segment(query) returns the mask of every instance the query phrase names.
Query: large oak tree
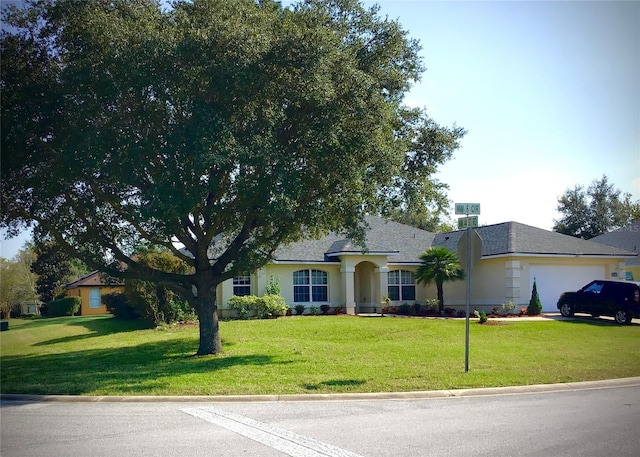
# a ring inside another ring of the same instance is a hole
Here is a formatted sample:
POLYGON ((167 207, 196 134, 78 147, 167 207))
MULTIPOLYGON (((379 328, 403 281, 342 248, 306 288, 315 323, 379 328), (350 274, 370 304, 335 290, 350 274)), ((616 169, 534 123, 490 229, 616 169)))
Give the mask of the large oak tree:
POLYGON ((2 14, 7 26, 1 38, 2 142, 2 213, 0 224, 12 233, 31 223, 54 240, 70 255, 114 277, 151 281, 176 291, 196 309, 200 324, 199 355, 222 352, 214 292, 221 282, 267 264, 278 245, 330 231, 341 231, 357 240, 362 238, 364 213, 382 213, 428 196, 433 187, 429 178, 439 164, 448 159, 465 132, 460 128, 440 128, 420 110, 403 107, 403 96, 423 70, 418 47, 396 21, 380 17, 377 8, 365 9, 355 0, 309 0, 288 8, 271 0, 176 1, 170 8, 153 0, 29 0, 24 10, 8 9, 2 14), (134 247, 142 242, 167 249, 191 267, 188 274, 175 273, 135 261, 134 247))

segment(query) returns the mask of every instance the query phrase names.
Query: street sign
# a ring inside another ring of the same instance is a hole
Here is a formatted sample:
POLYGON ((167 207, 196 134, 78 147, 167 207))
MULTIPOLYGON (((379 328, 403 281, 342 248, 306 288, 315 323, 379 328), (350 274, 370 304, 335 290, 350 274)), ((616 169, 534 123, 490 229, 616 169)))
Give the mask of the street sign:
MULTIPOLYGON (((466 304, 465 308, 466 313, 465 332, 465 372, 469 372, 469 335, 470 333, 469 326, 471 291, 472 241, 470 232, 474 232, 475 237, 479 238, 474 228, 478 226, 478 216, 480 213, 480 203, 455 203, 455 215, 466 215, 467 217, 458 218, 458 229, 466 229, 465 240, 464 242, 466 254, 466 267, 465 271, 466 287, 466 304), (473 215, 473 217, 468 216, 473 215)), ((478 253, 478 259, 481 255, 481 241, 475 245, 480 246, 478 253)), ((460 242, 458 248, 460 251, 460 242)))
POLYGON ((478 223, 478 216, 467 216, 469 217, 458 218, 458 229, 476 228, 479 224, 478 223))
POLYGON ((455 215, 480 215, 480 203, 455 203, 455 215))

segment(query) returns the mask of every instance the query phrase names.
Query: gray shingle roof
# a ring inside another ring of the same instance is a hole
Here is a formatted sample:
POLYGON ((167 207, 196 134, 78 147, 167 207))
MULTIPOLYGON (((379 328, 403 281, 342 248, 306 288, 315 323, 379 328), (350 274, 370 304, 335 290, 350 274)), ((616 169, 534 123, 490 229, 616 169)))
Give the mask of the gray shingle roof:
POLYGON ((626 250, 636 254, 635 258, 626 260, 626 264, 630 266, 640 265, 640 221, 636 221, 628 225, 616 230, 594 237, 590 241, 626 250))
MULTIPOLYGON (((366 222, 369 227, 366 234, 366 249, 370 254, 381 253, 387 254, 388 262, 397 263, 418 261, 418 256, 432 245, 435 234, 399 223, 373 216, 366 216, 366 222)), ((341 253, 362 253, 365 249, 340 235, 332 233, 318 240, 304 240, 278 249, 274 258, 278 261, 340 261, 331 254, 341 253)))
MULTIPOLYGON (((634 254, 623 249, 591 241, 584 240, 515 222, 508 222, 476 228, 482 242, 482 256, 493 256, 509 254, 573 255, 604 256, 630 256, 634 254)), ((444 246, 453 251, 457 252, 457 245, 464 231, 458 231, 436 234, 395 222, 372 216, 365 218, 369 226, 366 237, 366 244, 369 253, 385 253, 389 263, 408 263, 419 262, 419 255, 431 246, 444 246)), ((362 253, 364 249, 344 237, 334 234, 330 234, 318 240, 304 240, 279 249, 274 257, 278 261, 339 261, 333 254, 340 253, 362 253)))
MULTIPOLYGON (((604 245, 515 222, 507 222, 498 224, 480 227, 476 229, 478 234, 482 240, 482 256, 492 256, 508 254, 517 254, 566 255, 621 256, 630 255, 626 250, 604 245)), ((464 231, 458 231, 437 235, 435 244, 443 245, 455 252, 458 242, 464 231)))

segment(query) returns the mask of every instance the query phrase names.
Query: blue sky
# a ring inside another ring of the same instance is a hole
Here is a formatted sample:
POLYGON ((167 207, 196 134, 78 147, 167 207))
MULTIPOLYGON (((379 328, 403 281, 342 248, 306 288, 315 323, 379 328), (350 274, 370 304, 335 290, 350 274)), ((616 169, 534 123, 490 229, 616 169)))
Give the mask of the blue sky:
POLYGON ((615 187, 640 200, 640 2, 588 1, 515 1, 485 2, 381 0, 379 13, 397 19, 412 37, 420 40, 426 72, 406 98, 407 104, 424 107, 433 119, 444 125, 458 124, 469 131, 453 159, 440 168, 437 178, 450 186, 449 198, 454 202, 477 202, 481 204, 480 224, 493 224, 513 220, 549 230, 559 215, 556 211, 558 197, 575 185, 587 185, 606 174, 615 187))
MULTIPOLYGON (((442 166, 437 178, 450 186, 449 197, 453 202, 481 203, 480 225, 493 224, 512 220, 550 230, 559 216, 555 211, 558 197, 575 185, 587 186, 605 173, 617 189, 631 194, 634 201, 640 199, 640 1, 465 1, 383 0, 363 3, 368 6, 380 4, 380 14, 398 20, 411 37, 419 39, 423 48, 421 52, 427 71, 406 97, 407 104, 426 108, 431 118, 443 125, 458 124, 469 131, 451 161, 442 166)), ((7 241, 0 240, 0 257, 11 258, 23 244, 25 237, 7 241)))

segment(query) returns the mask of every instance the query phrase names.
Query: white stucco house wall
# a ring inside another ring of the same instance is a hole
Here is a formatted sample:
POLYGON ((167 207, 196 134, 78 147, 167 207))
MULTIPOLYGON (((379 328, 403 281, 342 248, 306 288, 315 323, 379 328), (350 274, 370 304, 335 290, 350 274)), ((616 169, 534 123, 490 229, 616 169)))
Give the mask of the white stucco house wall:
MULTIPOLYGON (((279 281, 283 297, 290 306, 301 304, 308 307, 326 304, 343 307, 348 314, 378 312, 385 297, 391 297, 393 305, 421 303, 436 297, 435 285, 426 286, 415 283, 412 276, 420 264, 419 255, 432 246, 444 246, 457 254, 464 268, 466 257, 466 243, 462 241, 464 230, 437 234, 369 215, 366 220, 369 227, 366 237, 366 249, 337 234, 330 234, 320 239, 301 241, 278 249, 273 261, 256 272, 224 282, 217 290, 218 304, 222 316, 232 314, 225 303, 235 294, 263 295, 271 275, 279 281)), ((475 253, 471 271, 471 307, 485 311, 511 300, 520 308, 528 306, 535 277, 544 311, 556 311, 556 302, 561 292, 576 289, 595 279, 625 278, 625 261, 634 257, 634 253, 615 247, 579 239, 515 222, 507 222, 478 228, 470 249, 475 253)), ((445 306, 464 310, 466 299, 466 285, 464 280, 444 284, 445 306)))

